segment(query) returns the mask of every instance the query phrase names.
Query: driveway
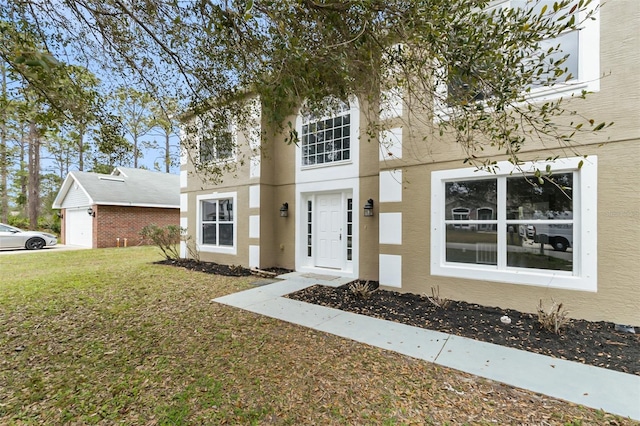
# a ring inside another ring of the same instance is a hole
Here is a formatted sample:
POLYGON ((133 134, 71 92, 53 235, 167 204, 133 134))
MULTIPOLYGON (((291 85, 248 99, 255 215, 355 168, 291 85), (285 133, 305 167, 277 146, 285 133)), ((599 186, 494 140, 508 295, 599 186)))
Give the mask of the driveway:
POLYGON ((4 255, 17 254, 39 253, 46 252, 66 251, 71 250, 78 250, 89 249, 88 247, 72 245, 57 244, 56 246, 49 247, 45 247, 39 250, 28 250, 23 248, 19 249, 0 249, 0 256, 4 255))

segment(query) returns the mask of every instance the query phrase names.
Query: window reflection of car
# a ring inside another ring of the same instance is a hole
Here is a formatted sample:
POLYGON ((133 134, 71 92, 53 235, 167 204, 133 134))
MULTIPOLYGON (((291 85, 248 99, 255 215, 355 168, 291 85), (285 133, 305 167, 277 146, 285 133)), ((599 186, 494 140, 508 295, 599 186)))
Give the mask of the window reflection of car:
POLYGON ((12 226, 0 223, 0 249, 17 248, 25 248, 30 250, 41 249, 48 246, 53 246, 57 244, 57 237, 51 234, 37 231, 25 231, 12 226))
MULTIPOLYGON (((526 226, 526 237, 536 243, 547 244, 551 245, 555 251, 564 251, 573 246, 573 225, 569 223, 542 223, 538 224, 530 224, 526 226)), ((544 213, 537 211, 534 214, 534 219, 559 219, 572 220, 572 212, 548 212, 544 213)))

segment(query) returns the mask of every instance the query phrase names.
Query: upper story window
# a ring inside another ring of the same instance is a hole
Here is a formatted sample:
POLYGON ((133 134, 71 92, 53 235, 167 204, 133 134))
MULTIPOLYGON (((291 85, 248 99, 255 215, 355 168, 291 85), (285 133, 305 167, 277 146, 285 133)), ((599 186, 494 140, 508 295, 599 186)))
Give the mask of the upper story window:
POLYGON ((507 162, 499 165, 503 171, 491 175, 477 172, 473 168, 432 172, 432 250, 431 254, 432 274, 465 278, 591 291, 597 288, 596 198, 597 172, 597 157, 588 157, 580 168, 580 158, 569 159, 550 164, 556 170, 550 180, 540 184, 535 176, 514 171, 507 162))
POLYGON ((236 127, 230 123, 225 125, 213 122, 211 118, 202 116, 199 120, 198 146, 201 163, 233 160, 235 157, 235 149, 237 144, 236 127))
MULTIPOLYGON (((583 91, 598 91, 600 74, 599 67, 600 46, 599 19, 599 0, 594 0, 589 7, 594 12, 591 19, 584 20, 588 11, 579 11, 579 1, 575 0, 572 5, 557 14, 562 15, 569 14, 567 19, 575 19, 575 23, 581 23, 579 28, 567 30, 556 37, 543 40, 538 43, 538 54, 543 54, 545 64, 557 63, 565 72, 552 86, 548 86, 548 79, 552 76, 553 68, 533 72, 532 80, 526 89, 530 98, 544 98, 564 96, 583 91)), ((450 64, 447 69, 448 81, 445 87, 438 89, 441 94, 445 92, 443 109, 461 103, 482 102, 492 96, 492 90, 483 77, 492 70, 492 65, 478 61, 468 64, 450 64)), ((541 14, 553 16, 555 0, 494 0, 486 10, 487 14, 498 14, 505 9, 517 8, 536 16, 541 14)), ((530 71, 538 55, 534 52, 529 63, 525 60, 520 66, 530 71)))
POLYGON ((234 153, 233 146, 234 148, 232 133, 229 131, 221 131, 208 138, 200 140, 199 148, 200 152, 200 158, 202 162, 217 161, 226 160, 232 158, 234 153))
POLYGON ((338 108, 331 117, 326 117, 320 118, 309 115, 303 117, 301 137, 301 161, 302 166, 308 166, 347 161, 351 160, 351 117, 349 105, 345 103, 341 103, 338 108))

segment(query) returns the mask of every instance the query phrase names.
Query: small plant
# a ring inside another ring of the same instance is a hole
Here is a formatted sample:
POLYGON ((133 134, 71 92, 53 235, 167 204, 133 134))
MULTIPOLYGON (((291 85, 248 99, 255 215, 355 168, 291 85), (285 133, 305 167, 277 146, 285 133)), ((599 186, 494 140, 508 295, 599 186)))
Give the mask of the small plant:
POLYGON ((181 241, 185 243, 187 253, 187 257, 196 261, 196 262, 200 262, 200 252, 197 244, 192 237, 192 236, 187 234, 187 228, 181 228, 181 241))
POLYGON ((451 302, 452 301, 448 299, 441 296, 440 295, 439 286, 435 286, 437 287, 431 287, 431 296, 427 296, 428 300, 433 304, 438 307, 443 309, 447 309, 451 302))
POLYGON ((232 264, 227 267, 229 267, 229 271, 233 274, 241 274, 244 269, 241 265, 236 265, 232 264))
POLYGON ((360 281, 356 281, 349 285, 349 289, 357 298, 367 299, 378 289, 371 286, 369 281, 364 282, 360 281))
POLYGON ((556 334, 560 334, 561 329, 571 321, 568 317, 569 312, 564 308, 562 303, 559 304, 552 299, 552 305, 550 309, 546 310, 543 305, 542 299, 541 298, 537 311, 538 317, 538 321, 543 328, 556 334))
POLYGON ((148 224, 140 232, 142 238, 152 241, 155 245, 159 247, 162 252, 165 256, 167 260, 176 260, 180 258, 180 252, 179 245, 183 231, 179 226, 171 225, 160 227, 154 224, 148 224))

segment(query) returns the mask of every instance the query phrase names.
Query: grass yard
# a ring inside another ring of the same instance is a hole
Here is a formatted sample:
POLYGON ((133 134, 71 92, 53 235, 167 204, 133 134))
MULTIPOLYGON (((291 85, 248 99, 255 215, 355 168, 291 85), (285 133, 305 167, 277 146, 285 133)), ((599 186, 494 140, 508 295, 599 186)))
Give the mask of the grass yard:
POLYGON ((211 302, 213 298, 249 287, 254 279, 215 276, 152 263, 163 258, 154 247, 127 248, 38 253, 0 256, 0 424, 148 424, 169 425, 214 424, 268 424, 289 425, 312 424, 558 424, 562 425, 625 424, 633 423, 601 412, 566 403, 389 352, 211 302))

